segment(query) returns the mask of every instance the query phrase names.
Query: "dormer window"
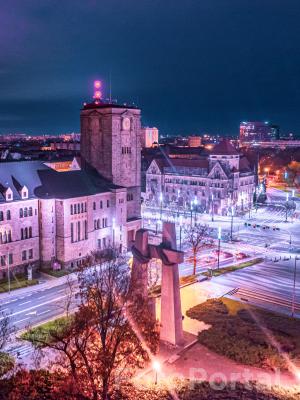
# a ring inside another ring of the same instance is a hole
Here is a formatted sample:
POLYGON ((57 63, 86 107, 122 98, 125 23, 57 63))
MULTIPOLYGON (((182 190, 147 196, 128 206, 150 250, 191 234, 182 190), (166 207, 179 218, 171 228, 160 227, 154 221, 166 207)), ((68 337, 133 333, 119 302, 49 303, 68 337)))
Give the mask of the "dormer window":
POLYGON ((11 188, 8 187, 6 191, 5 192, 5 200, 8 201, 12 201, 13 199, 13 194, 11 188))
POLYGON ((23 199, 27 199, 28 197, 28 189, 24 186, 21 191, 21 198, 23 199))

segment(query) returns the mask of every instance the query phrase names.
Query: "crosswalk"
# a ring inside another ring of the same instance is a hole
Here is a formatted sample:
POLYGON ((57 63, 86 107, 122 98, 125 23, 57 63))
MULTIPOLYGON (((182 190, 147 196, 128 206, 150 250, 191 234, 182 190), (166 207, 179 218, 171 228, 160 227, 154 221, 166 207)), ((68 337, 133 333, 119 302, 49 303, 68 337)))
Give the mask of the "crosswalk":
POLYGON ((34 349, 32 345, 28 343, 21 344, 15 345, 7 350, 8 353, 14 357, 19 360, 24 358, 30 355, 33 355, 34 351, 34 349))

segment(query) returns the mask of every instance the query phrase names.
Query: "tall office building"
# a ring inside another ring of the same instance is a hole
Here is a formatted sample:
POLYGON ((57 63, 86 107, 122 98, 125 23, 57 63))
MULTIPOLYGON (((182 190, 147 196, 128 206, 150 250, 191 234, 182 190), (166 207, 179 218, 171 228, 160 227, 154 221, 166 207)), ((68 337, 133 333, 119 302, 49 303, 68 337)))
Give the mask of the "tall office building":
POLYGON ((253 142, 262 142, 271 141, 279 139, 279 126, 272 124, 268 122, 263 122, 256 121, 252 122, 242 122, 240 125, 240 143, 253 142))

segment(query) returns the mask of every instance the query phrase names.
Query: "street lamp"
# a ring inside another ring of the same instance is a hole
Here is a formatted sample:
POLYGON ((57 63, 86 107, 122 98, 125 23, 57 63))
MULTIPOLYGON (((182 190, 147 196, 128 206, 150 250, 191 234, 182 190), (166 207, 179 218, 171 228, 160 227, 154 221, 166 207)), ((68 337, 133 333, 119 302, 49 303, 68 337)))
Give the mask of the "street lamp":
POLYGON ((293 288, 292 305, 292 317, 294 317, 295 309, 295 305, 296 289, 296 281, 297 265, 297 260, 298 260, 297 256, 295 256, 294 271, 294 277, 293 288))
POLYGON ((115 218, 114 216, 112 219, 112 226, 113 240, 113 247, 115 247, 115 221, 116 223, 115 218))
POLYGON ((180 234, 179 232, 180 240, 180 249, 181 251, 182 241, 182 215, 179 216, 179 220, 180 234))
POLYGON ((156 360, 154 361, 153 361, 152 365, 153 369, 155 372, 155 385, 157 385, 158 381, 158 374, 161 370, 161 366, 159 362, 156 360))
POLYGON ((178 189, 177 194, 177 215, 179 218, 179 201, 180 193, 180 189, 178 189))
POLYGON ((163 195, 161 191, 159 198, 160 202, 160 219, 162 219, 162 209, 163 199, 163 195))
POLYGON ((196 224, 197 210, 198 200, 196 196, 195 197, 194 201, 195 209, 195 222, 196 224))
POLYGON ((217 267, 219 271, 220 261, 220 253, 221 237, 222 229, 220 226, 218 229, 218 265, 217 267))
POLYGON ((292 198, 296 197, 295 196, 295 190, 293 188, 292 193, 292 198))
POLYGON ((234 206, 231 206, 231 229, 230 238, 232 242, 233 239, 233 222, 234 210, 234 206))
POLYGON ((289 197, 289 193, 286 193, 286 217, 285 222, 288 222, 288 207, 289 197))
POLYGON ((9 253, 7 253, 6 259, 7 265, 8 281, 8 290, 10 296, 11 290, 10 274, 10 268, 9 257, 9 253))

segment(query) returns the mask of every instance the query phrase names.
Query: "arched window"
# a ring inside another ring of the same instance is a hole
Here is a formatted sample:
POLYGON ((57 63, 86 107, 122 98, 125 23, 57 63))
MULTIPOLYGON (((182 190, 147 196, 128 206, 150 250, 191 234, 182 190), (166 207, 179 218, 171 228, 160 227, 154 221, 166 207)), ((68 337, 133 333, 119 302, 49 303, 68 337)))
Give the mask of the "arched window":
POLYGON ((32 216, 33 215, 33 211, 32 207, 29 207, 29 216, 32 216))
POLYGON ((11 220, 11 214, 10 210, 7 210, 7 220, 11 220))
POLYGON ((85 212, 84 211, 84 205, 85 204, 81 203, 81 213, 85 212))
POLYGON ((77 214, 77 206, 78 205, 74 204, 74 214, 77 214))
POLYGON ((12 232, 10 231, 8 231, 8 241, 9 243, 12 242, 12 232))
POLYGON ((24 238, 27 239, 28 239, 28 228, 26 227, 24 231, 24 238))
POLYGON ((3 211, 0 211, 0 221, 3 221, 4 220, 4 216, 3 211))
POLYGON ((29 238, 32 238, 32 227, 29 227, 29 238))
POLYGON ((24 217, 27 217, 28 215, 28 210, 26 206, 24 209, 24 217))
POLYGON ((70 212, 72 216, 73 214, 73 205, 70 206, 70 212))

